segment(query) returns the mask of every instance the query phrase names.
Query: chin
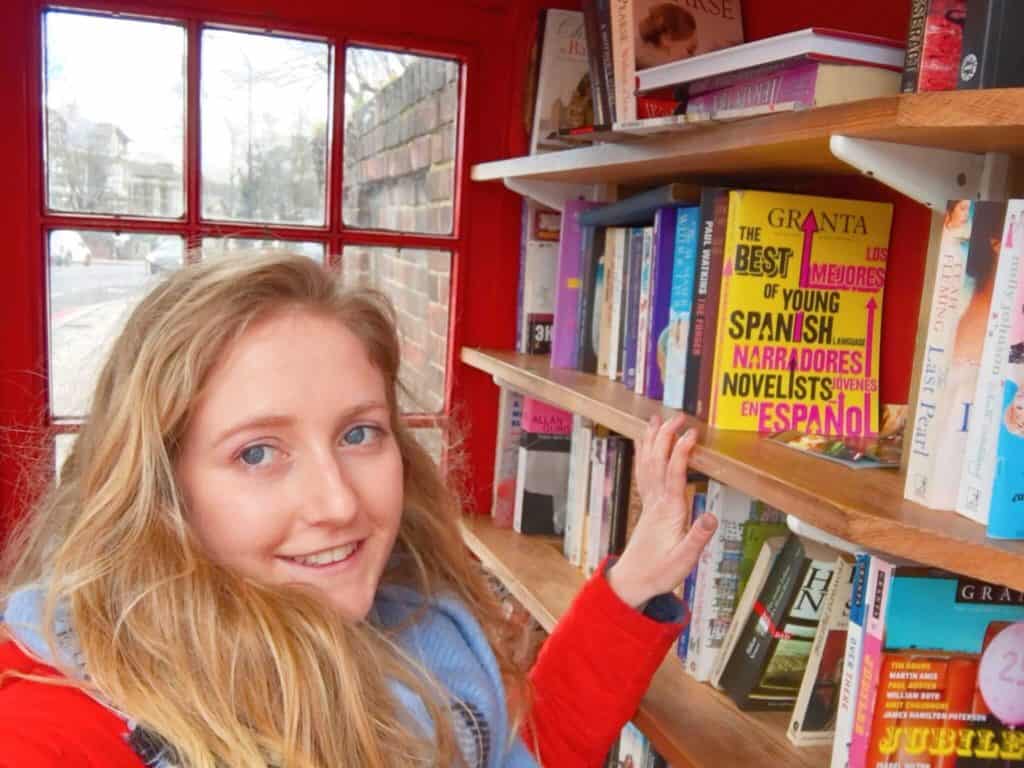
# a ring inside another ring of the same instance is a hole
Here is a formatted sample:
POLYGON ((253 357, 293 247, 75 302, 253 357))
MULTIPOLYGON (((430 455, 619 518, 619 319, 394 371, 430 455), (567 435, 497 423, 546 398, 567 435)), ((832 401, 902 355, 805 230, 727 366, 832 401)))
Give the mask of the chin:
POLYGON ((364 620, 369 613, 374 601, 375 590, 365 593, 355 594, 348 592, 343 595, 328 595, 328 601, 332 608, 346 621, 356 623, 364 620))

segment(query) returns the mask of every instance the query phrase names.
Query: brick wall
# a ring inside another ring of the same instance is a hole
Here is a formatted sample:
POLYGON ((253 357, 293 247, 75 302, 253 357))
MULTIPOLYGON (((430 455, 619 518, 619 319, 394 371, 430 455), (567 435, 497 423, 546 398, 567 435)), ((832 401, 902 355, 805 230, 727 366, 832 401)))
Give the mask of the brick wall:
MULTIPOLYGON (((402 74, 379 91, 374 99, 352 113, 345 130, 344 217, 347 226, 446 235, 452 230, 454 167, 458 97, 458 65, 443 60, 417 59, 402 74)), ((372 286, 389 294, 398 312, 403 358, 402 377, 410 393, 403 406, 413 412, 437 412, 444 408, 444 382, 448 332, 450 253, 441 251, 374 247, 346 246, 342 256, 342 273, 346 284, 372 286)))

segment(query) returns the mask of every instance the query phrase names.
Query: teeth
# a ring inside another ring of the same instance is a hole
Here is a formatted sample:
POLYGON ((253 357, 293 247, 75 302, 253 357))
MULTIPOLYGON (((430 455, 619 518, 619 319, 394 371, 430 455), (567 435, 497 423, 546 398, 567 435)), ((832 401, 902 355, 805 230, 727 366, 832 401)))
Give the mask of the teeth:
POLYGON ((299 564, 313 566, 321 566, 331 564, 345 560, 355 551, 358 544, 355 543, 328 550, 311 555, 289 558, 299 564))

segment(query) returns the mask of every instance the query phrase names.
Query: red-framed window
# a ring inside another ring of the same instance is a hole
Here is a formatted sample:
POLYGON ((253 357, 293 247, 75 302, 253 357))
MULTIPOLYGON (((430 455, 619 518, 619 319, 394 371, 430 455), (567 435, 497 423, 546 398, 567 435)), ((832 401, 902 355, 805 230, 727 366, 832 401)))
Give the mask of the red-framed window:
POLYGON ((453 358, 453 287, 465 241, 461 217, 463 104, 468 54, 457 45, 399 46, 387 38, 355 37, 345 28, 287 24, 273 29, 224 16, 167 11, 157 15, 103 5, 40 6, 40 221, 46 263, 47 415, 56 432, 58 465, 89 405, 87 399, 107 347, 132 307, 162 274, 214 252, 238 248, 285 247, 326 263, 344 283, 372 285, 390 295, 398 311, 403 347, 403 378, 412 394, 403 405, 408 420, 438 456, 451 403, 453 358))

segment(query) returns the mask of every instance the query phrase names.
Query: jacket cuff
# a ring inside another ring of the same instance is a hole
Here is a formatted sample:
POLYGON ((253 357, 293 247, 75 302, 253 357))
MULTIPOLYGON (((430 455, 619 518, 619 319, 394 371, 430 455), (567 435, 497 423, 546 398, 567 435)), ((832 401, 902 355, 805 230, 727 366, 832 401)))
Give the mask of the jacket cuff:
POLYGON ((618 559, 616 555, 609 555, 602 562, 594 574, 586 583, 576 599, 577 607, 592 611, 604 617, 629 634, 654 642, 663 638, 675 638, 685 627, 689 620, 689 614, 681 600, 674 593, 663 593, 651 599, 641 611, 624 602, 612 588, 607 578, 607 572, 618 559))

